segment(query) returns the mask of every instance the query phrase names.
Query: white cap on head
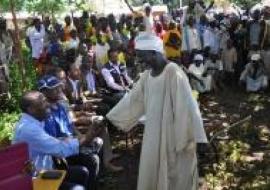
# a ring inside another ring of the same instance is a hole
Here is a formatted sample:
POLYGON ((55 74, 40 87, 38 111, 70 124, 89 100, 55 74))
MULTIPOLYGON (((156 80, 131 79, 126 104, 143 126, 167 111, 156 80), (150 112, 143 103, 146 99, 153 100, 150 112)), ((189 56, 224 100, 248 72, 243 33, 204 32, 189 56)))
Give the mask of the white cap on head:
POLYGON ((203 61, 204 59, 202 55, 201 54, 197 54, 196 56, 195 54, 194 61, 203 61))
POLYGON ((258 53, 254 54, 251 56, 251 60, 254 61, 259 61, 261 58, 260 54, 256 54, 258 53))
POLYGON ((135 38, 135 49, 138 50, 150 50, 158 52, 164 54, 164 52, 163 41, 158 37, 152 34, 147 32, 144 32, 135 38))
POLYGON ((148 3, 144 3, 143 6, 144 10, 145 9, 148 7, 152 8, 150 7, 152 6, 148 3))

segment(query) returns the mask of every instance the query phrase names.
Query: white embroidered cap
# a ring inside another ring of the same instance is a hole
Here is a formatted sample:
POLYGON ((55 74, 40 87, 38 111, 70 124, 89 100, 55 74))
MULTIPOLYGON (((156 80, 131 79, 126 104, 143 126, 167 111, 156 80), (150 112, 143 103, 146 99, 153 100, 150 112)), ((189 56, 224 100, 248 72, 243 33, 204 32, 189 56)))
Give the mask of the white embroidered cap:
POLYGON ((253 54, 251 57, 252 62, 253 61, 257 61, 261 59, 261 58, 260 54, 253 54))
POLYGON ((201 54, 197 54, 196 56, 195 54, 194 61, 203 61, 204 59, 202 55, 201 54))

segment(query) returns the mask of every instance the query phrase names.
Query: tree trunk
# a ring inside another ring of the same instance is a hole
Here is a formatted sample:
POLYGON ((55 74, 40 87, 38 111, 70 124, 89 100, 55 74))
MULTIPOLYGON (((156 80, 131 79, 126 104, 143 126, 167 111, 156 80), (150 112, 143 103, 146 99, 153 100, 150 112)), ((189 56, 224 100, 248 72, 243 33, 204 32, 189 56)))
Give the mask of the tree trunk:
POLYGON ((16 55, 18 60, 19 68, 21 73, 22 81, 22 92, 25 88, 25 71, 24 62, 21 49, 20 36, 19 29, 16 16, 14 0, 9 0, 10 4, 10 10, 12 14, 13 19, 12 19, 15 29, 14 44, 16 55))
POLYGON ((134 9, 132 7, 129 3, 128 0, 124 0, 124 1, 132 13, 134 13, 134 9))

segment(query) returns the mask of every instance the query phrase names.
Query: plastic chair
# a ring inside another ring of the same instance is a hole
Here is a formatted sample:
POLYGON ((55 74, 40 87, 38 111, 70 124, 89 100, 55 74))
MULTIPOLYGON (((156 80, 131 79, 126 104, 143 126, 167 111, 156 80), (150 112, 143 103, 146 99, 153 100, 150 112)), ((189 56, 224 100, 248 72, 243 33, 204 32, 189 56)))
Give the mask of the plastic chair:
POLYGON ((19 143, 21 144, 16 144, 0 150, 0 189, 3 190, 14 190, 18 189, 23 190, 33 190, 32 180, 32 176, 30 174, 29 176, 30 166, 28 151, 28 147, 27 144, 23 143, 19 143))

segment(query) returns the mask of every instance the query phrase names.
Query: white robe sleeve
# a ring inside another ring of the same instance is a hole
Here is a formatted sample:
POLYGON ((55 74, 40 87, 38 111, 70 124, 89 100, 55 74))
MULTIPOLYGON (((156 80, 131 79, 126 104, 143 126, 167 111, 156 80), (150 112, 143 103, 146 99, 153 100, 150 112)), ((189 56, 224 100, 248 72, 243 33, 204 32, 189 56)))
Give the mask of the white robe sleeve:
POLYGON ((132 129, 138 122, 138 121, 144 114, 144 86, 145 78, 147 73, 145 72, 141 77, 141 79, 136 83, 131 91, 125 95, 119 103, 108 113, 106 117, 111 121, 113 125, 124 131, 128 131, 132 129))
POLYGON ((171 88, 172 103, 174 118, 174 125, 176 144, 176 151, 180 151, 184 149, 190 142, 203 143, 208 143, 207 138, 203 127, 203 123, 200 111, 197 103, 195 99, 193 98, 191 89, 187 78, 183 71, 178 70, 173 78, 171 82, 172 83, 171 88))

